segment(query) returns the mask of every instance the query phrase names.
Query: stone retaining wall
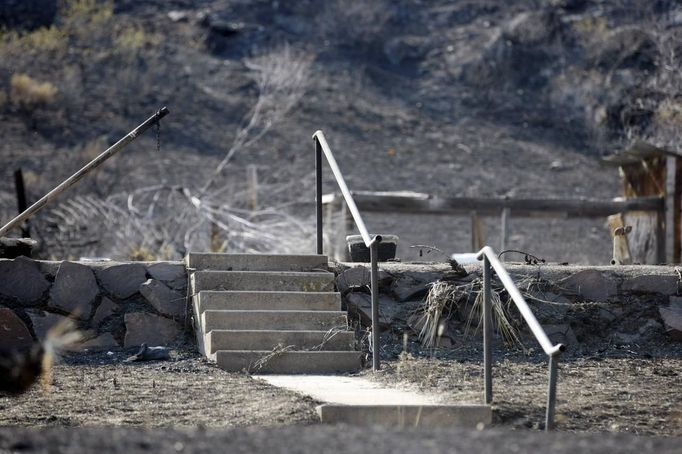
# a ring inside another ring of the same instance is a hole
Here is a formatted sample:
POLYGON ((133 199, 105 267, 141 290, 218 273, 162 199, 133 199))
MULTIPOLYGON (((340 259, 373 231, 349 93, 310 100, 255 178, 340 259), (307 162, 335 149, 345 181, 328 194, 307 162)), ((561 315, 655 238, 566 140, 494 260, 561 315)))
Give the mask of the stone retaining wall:
MULTIPOLYGON (((602 344, 622 345, 663 344, 682 339, 682 299, 680 269, 672 266, 615 266, 603 267, 505 264, 509 273, 522 291, 539 321, 553 340, 573 347, 602 344)), ((443 335, 438 344, 444 347, 459 345, 468 340, 463 332, 477 293, 480 289, 481 266, 466 266, 464 272, 456 272, 449 264, 425 263, 379 263, 380 311, 380 326, 384 336, 393 336, 398 345, 404 332, 416 337, 421 329, 420 320, 422 305, 432 282, 446 281, 463 289, 456 302, 449 305, 442 318, 443 335)), ((350 316, 364 327, 371 326, 371 301, 369 293, 369 267, 355 263, 339 263, 336 270, 336 283, 350 316)), ((528 345, 536 345, 523 322, 518 319, 517 323, 528 345)), ((511 307, 509 314, 518 317, 518 311, 511 307)), ((499 281, 493 280, 493 287, 500 291, 499 281)))
POLYGON ((187 275, 183 262, 69 262, 36 261, 23 257, 10 260, 0 258, 0 348, 21 348, 45 337, 48 330, 67 317, 74 319, 84 338, 81 348, 100 349, 138 346, 142 343, 153 345, 166 345, 184 338, 186 313, 187 275))

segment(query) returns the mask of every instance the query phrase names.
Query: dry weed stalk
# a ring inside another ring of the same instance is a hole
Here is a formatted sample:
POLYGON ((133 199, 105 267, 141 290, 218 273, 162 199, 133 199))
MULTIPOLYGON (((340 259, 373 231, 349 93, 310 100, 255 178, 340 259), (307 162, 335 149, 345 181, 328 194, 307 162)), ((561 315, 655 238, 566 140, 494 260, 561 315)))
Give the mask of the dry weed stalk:
MULTIPOLYGON (((519 346, 525 350, 525 348, 519 336, 518 330, 511 322, 507 314, 507 309, 511 303, 508 300, 505 306, 502 301, 498 292, 493 289, 491 293, 492 318, 493 324, 496 329, 501 335, 505 343, 519 346)), ((477 324, 473 331, 476 332, 482 327, 483 321, 483 291, 479 291, 476 297, 466 322, 465 329, 465 336, 472 332, 472 321, 476 320, 477 324)))
POLYGON ((441 319, 446 309, 451 310, 457 303, 462 294, 461 289, 449 283, 441 281, 437 281, 431 284, 430 289, 423 305, 423 314, 418 323, 423 325, 418 337, 425 347, 430 348, 436 346, 438 337, 442 334, 441 319))

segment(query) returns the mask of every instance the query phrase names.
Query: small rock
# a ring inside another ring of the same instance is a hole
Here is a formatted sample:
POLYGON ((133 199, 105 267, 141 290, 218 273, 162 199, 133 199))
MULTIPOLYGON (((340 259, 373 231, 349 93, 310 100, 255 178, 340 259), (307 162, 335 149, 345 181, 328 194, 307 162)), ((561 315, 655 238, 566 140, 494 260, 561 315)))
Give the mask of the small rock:
POLYGON ((578 343, 577 339, 570 325, 566 324, 559 324, 555 325, 543 325, 543 329, 544 329, 547 335, 553 344, 561 343, 567 347, 571 347, 577 345, 578 343))
POLYGON ((0 260, 0 295, 13 298, 21 305, 26 306, 34 305, 42 299, 45 293, 51 285, 40 271, 35 261, 24 257, 19 257, 11 260, 0 260))
POLYGON ((95 338, 85 341, 79 344, 81 349, 94 350, 106 349, 120 346, 116 340, 111 333, 105 333, 95 338))
POLYGON ((189 16, 187 12, 174 10, 169 12, 168 12, 167 16, 171 21, 176 22, 187 22, 189 18, 189 16))
MULTIPOLYGON (((371 301, 371 295, 357 292, 354 292, 347 295, 345 298, 349 314, 358 316, 363 326, 371 326, 372 322, 371 301)), ((390 328, 394 316, 399 311, 396 302, 391 298, 384 295, 379 295, 379 325, 381 329, 386 329, 390 328)))
POLYGON ((2 349, 15 350, 26 350, 30 349, 34 342, 28 329, 22 320, 11 310, 7 308, 0 308, 0 345, 2 349))
POLYGON ((138 346, 144 343, 155 345, 165 345, 175 340, 180 333, 180 326, 176 322, 157 315, 139 312, 135 312, 125 314, 124 319, 126 330, 124 345, 125 348, 138 346))
POLYGON ((56 314, 39 311, 40 312, 29 313, 33 328, 33 331, 37 339, 41 341, 45 339, 49 330, 66 319, 66 317, 56 314))
POLYGON ((666 332, 671 338, 677 341, 682 341, 682 309, 675 307, 660 307, 659 310, 666 332))
POLYGON ((92 320, 92 326, 97 327, 103 320, 112 315, 118 307, 115 303, 108 298, 104 296, 96 310, 92 320))
POLYGON ((147 361, 158 360, 170 360, 170 349, 162 346, 149 347, 144 342, 141 346, 139 351, 134 355, 123 361, 126 362, 147 361))
POLYGON ((557 283, 562 288, 578 294, 585 300, 597 302, 605 302, 618 296, 617 284, 614 280, 605 276, 603 272, 588 269, 580 271, 557 283))
POLYGON ((140 287, 146 280, 146 271, 144 265, 135 263, 136 264, 119 264, 106 267, 98 271, 98 276, 104 288, 113 296, 118 299, 125 299, 130 297, 137 293, 140 287))
MULTIPOLYGON (((361 266, 357 266, 343 271, 336 279, 337 290, 342 293, 345 293, 351 289, 364 287, 369 288, 370 286, 370 271, 367 267, 361 266)), ((379 269, 378 276, 378 282, 379 288, 386 288, 391 284, 393 277, 384 271, 379 269)))
POLYGON ((61 309, 79 318, 84 319, 90 318, 91 306, 99 292, 99 287, 97 283, 93 271, 88 267, 77 263, 67 262, 62 262, 57 272, 54 283, 50 291, 50 299, 49 306, 61 309))
POLYGON ((186 299, 184 295, 171 289, 158 280, 150 279, 141 285, 139 290, 142 295, 159 313, 170 316, 174 318, 182 318, 185 314, 185 307, 186 299))

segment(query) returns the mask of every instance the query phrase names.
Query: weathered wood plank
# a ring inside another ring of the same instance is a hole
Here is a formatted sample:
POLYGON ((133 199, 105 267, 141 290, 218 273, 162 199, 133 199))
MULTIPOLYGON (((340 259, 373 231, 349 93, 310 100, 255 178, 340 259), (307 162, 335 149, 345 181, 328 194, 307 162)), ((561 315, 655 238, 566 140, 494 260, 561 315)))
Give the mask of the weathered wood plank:
MULTIPOLYGON (((607 200, 580 198, 582 199, 539 199, 529 198, 521 199, 470 197, 457 197, 445 198, 418 193, 362 192, 353 192, 352 194, 358 208, 363 211, 444 215, 459 214, 469 214, 475 210, 479 216, 499 216, 505 208, 513 212, 515 217, 554 217, 558 216, 596 218, 605 217, 617 213, 635 211, 662 212, 665 210, 664 197, 657 196, 607 200)), ((341 195, 328 193, 323 199, 323 203, 330 203, 341 195)))

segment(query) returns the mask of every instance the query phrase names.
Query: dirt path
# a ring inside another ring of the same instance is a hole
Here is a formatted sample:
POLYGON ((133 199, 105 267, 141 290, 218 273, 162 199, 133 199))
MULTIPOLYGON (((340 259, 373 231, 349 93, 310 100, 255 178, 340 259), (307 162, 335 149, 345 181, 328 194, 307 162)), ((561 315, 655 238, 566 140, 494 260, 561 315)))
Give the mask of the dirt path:
POLYGON ((120 362, 129 355, 124 353, 87 355, 68 358, 54 369, 55 384, 49 393, 35 386, 29 393, 16 398, 0 397, 0 425, 47 425, 70 426, 94 425, 131 426, 195 426, 218 427, 245 426, 273 426, 285 424, 306 424, 316 422, 315 402, 311 399, 276 388, 243 374, 225 372, 190 351, 180 351, 176 360, 126 364, 120 362))

